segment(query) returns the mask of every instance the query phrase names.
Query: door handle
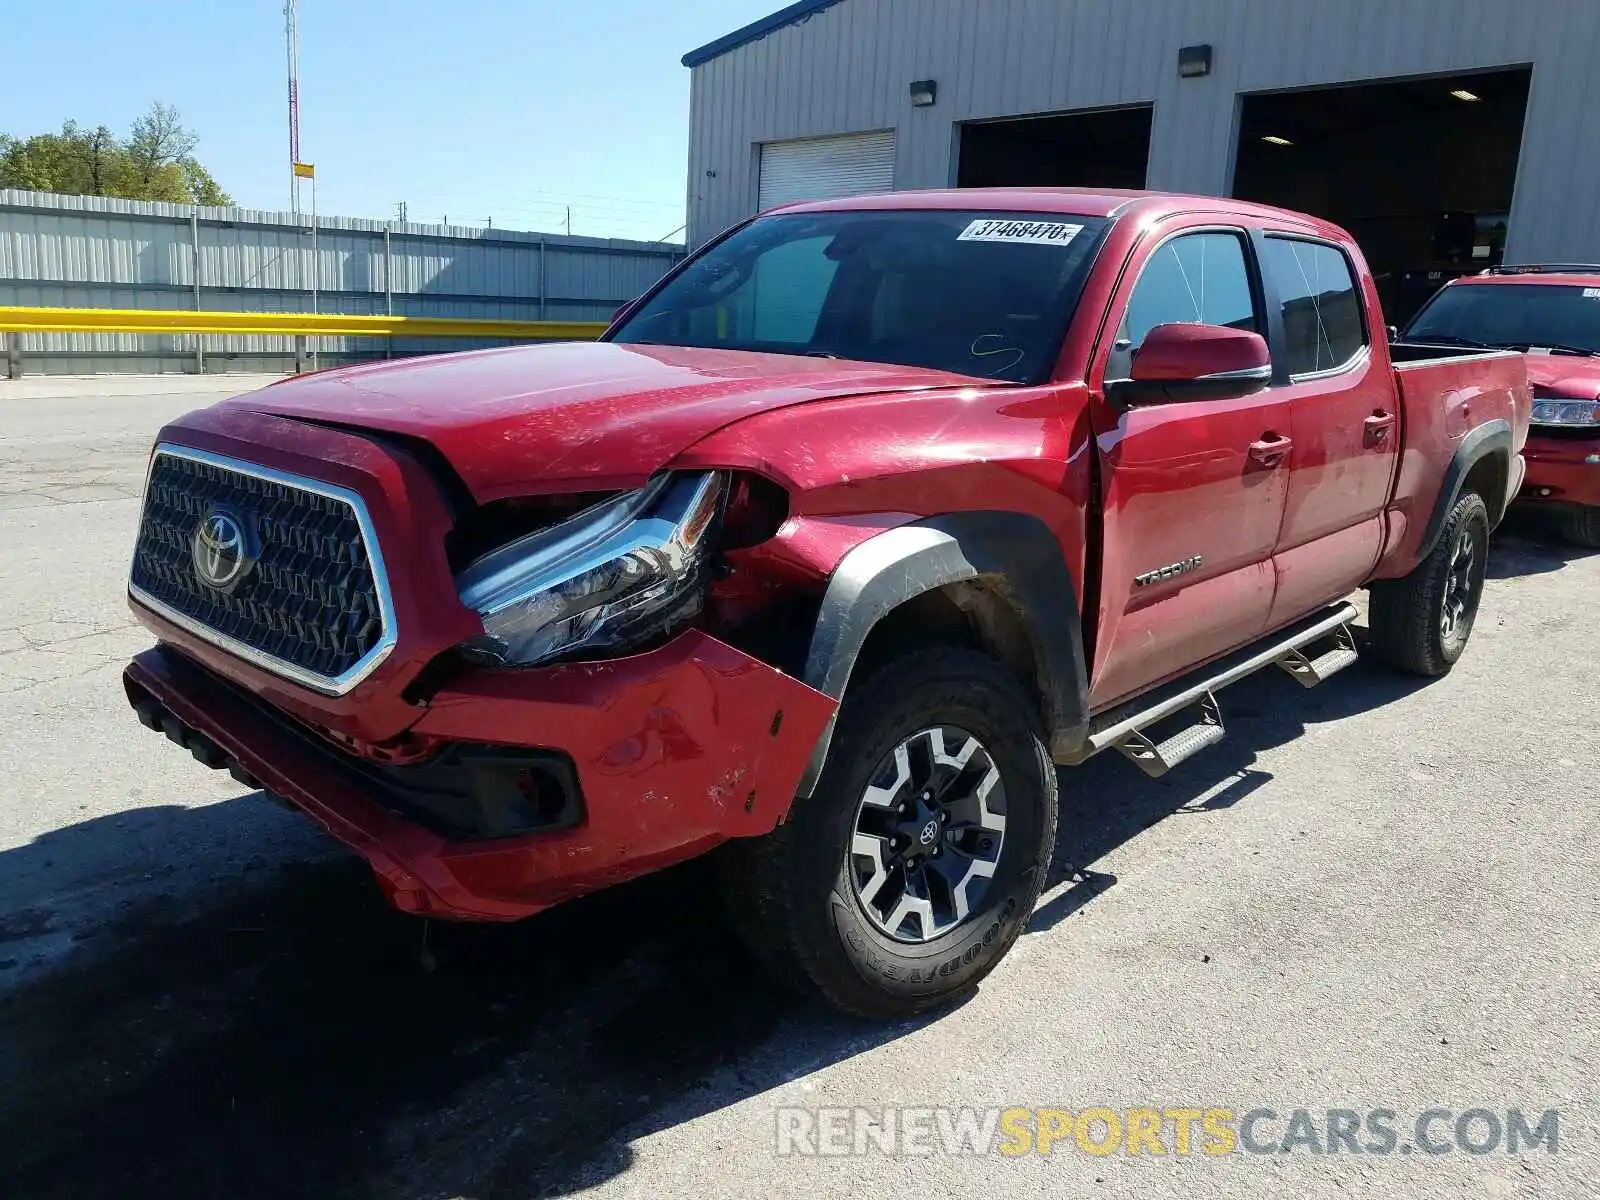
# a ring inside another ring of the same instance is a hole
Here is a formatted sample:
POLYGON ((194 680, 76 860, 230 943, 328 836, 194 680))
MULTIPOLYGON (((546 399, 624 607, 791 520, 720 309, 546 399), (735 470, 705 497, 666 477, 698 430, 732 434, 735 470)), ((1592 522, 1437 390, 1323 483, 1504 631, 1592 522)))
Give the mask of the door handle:
POLYGON ((1390 433, 1398 421, 1395 415, 1380 409, 1364 420, 1364 425, 1366 444, 1373 446, 1383 446, 1387 444, 1390 433))
POLYGON ((1269 433, 1260 440, 1253 442, 1249 448, 1249 459, 1269 468, 1278 466, 1288 454, 1292 446, 1292 439, 1269 433))

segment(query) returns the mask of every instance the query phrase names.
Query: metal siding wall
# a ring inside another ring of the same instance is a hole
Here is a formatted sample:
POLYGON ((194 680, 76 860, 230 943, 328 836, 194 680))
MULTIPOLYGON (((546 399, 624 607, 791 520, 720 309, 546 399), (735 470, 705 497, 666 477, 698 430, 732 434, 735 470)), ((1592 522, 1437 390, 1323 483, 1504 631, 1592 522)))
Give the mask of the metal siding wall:
POLYGON ((1600 154, 1600 97, 1592 66, 1600 53, 1600 4, 1593 0, 1148 0, 846 0, 840 4, 704 64, 693 72, 690 238, 695 245, 756 209, 753 149, 759 142, 891 128, 899 135, 896 181, 899 188, 948 186, 952 181, 956 122, 1031 113, 1155 102, 1148 187, 1215 194, 1230 190, 1240 93, 1531 63, 1535 65, 1507 255, 1527 259, 1600 257, 1600 154), (1203 80, 1180 80, 1175 66, 1179 46, 1212 43, 1214 73, 1203 80), (906 86, 920 77, 939 80, 939 102, 932 109, 911 109, 906 86))
MULTIPOLYGON (((407 315, 601 321, 649 288, 682 254, 664 244, 318 217, 319 310, 376 314, 385 312, 384 232, 390 230, 394 312, 407 315), (541 242, 548 276, 541 313, 541 242)), ((180 309, 194 308, 194 259, 189 206, 0 190, 0 305, 180 309)), ((224 311, 309 312, 312 264, 309 215, 201 208, 199 261, 203 308, 224 311)), ((106 370, 191 370, 194 366, 197 335, 23 335, 22 346, 27 370, 72 373, 106 370)), ((267 370, 282 368, 292 357, 294 339, 208 335, 202 340, 210 369, 267 370)), ((316 338, 323 356, 380 356, 391 350, 382 339, 316 338)), ((392 353, 434 352, 477 345, 460 339, 395 340, 392 353)))

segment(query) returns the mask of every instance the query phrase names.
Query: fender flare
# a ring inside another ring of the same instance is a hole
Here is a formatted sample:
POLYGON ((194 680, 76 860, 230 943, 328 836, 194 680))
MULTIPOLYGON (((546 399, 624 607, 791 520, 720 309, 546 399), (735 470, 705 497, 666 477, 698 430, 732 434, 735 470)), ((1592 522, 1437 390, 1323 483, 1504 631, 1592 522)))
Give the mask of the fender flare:
MULTIPOLYGON (((1052 747, 1078 744, 1086 736, 1089 722, 1087 671, 1075 585, 1056 538, 1042 521, 1028 514, 1008 511, 975 511, 942 515, 887 530, 848 552, 830 577, 813 632, 803 681, 839 701, 847 691, 858 657, 874 627, 892 611, 917 596, 952 584, 986 578, 1004 581, 1000 590, 1027 628, 1039 677, 1042 709, 1052 747)), ((819 779, 832 742, 835 721, 831 720, 820 737, 797 791, 798 797, 810 797, 819 779)))
POLYGON ((1447 467, 1417 555, 1417 562, 1425 561, 1437 546, 1443 534, 1445 521, 1458 500, 1467 477, 1484 459, 1497 454, 1505 455, 1507 472, 1505 493, 1500 499, 1499 507, 1490 511, 1490 529, 1497 527, 1511 501, 1515 454, 1511 423, 1503 418, 1497 418, 1475 427, 1464 436, 1447 467))

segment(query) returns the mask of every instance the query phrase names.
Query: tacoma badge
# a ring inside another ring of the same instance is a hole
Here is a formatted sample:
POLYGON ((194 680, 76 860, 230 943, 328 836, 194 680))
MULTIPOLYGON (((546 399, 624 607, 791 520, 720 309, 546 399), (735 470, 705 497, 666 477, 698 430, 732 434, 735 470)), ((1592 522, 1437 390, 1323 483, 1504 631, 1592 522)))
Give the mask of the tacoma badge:
POLYGON ((1197 555, 1188 559, 1136 576, 1134 581, 1137 587, 1142 587, 1194 572, 1203 565, 1203 556, 1197 555))

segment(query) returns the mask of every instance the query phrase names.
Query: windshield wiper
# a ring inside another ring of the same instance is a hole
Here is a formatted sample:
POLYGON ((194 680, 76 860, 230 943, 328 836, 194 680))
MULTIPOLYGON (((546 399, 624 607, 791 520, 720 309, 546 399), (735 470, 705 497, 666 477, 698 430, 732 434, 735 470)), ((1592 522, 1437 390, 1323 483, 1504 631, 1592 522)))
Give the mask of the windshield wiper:
POLYGON ((1402 340, 1412 344, 1445 344, 1484 349, 1495 349, 1525 352, 1535 348, 1563 354, 1588 357, 1600 356, 1600 351, 1556 342, 1538 341, 1531 343, 1524 342, 1512 343, 1492 343, 1451 334, 1421 334, 1408 336, 1402 340))
POLYGON ((1577 356, 1592 357, 1597 356, 1597 351, 1557 342, 1540 341, 1514 347, 1526 351, 1536 348, 1553 352, 1577 356))
POLYGON ((1497 349, 1506 348, 1475 339, 1449 334, 1408 334, 1402 341, 1415 345, 1441 344, 1462 346, 1483 349, 1497 349))

